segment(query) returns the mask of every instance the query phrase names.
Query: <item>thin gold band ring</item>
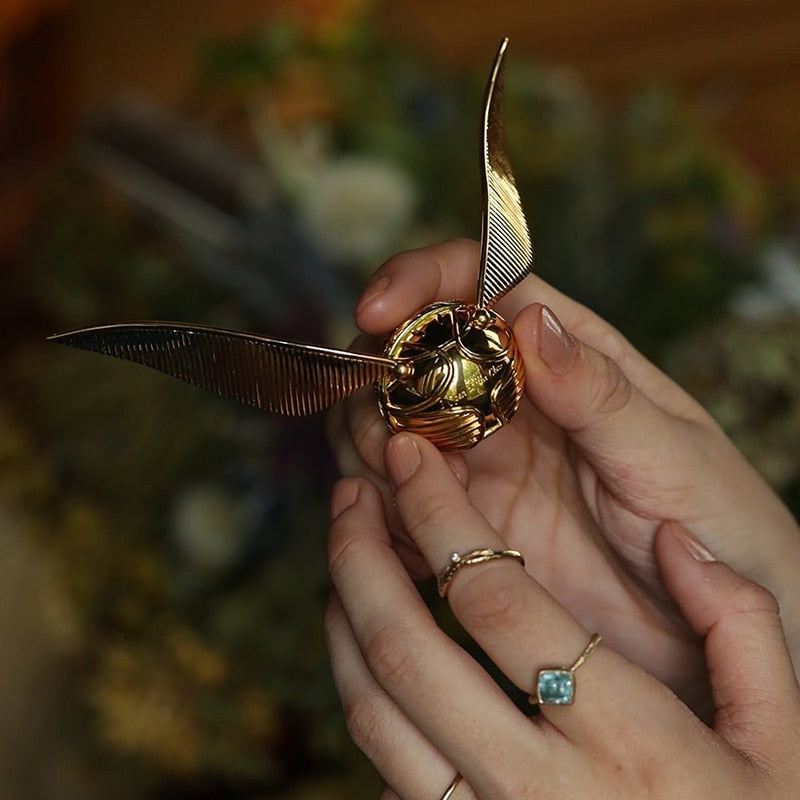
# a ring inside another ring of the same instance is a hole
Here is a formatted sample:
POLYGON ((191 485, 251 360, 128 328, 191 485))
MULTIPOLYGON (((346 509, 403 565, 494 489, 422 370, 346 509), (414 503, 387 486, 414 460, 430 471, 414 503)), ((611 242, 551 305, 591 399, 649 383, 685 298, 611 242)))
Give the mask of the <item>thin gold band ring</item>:
POLYGON ((461 781, 463 776, 459 773, 456 773, 455 777, 445 791, 444 795, 441 798, 441 800, 449 800, 452 796, 454 791, 461 781))
POLYGON ((525 563, 521 552, 514 550, 496 550, 483 548, 471 551, 463 555, 453 552, 450 557, 450 562, 437 578, 438 593, 442 598, 446 597, 450 584, 457 573, 463 567, 475 565, 502 558, 512 558, 517 560, 523 567, 525 563))

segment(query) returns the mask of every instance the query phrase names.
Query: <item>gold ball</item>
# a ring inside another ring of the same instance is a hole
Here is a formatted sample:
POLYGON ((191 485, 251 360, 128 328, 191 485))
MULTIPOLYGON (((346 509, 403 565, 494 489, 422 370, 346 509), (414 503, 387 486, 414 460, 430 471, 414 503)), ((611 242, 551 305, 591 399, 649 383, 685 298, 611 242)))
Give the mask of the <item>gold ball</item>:
POLYGON ((493 311, 454 301, 436 303, 423 309, 396 329, 388 341, 385 352, 386 356, 400 362, 397 369, 378 383, 379 407, 389 427, 396 432, 407 430, 425 436, 441 450, 458 450, 470 448, 508 422, 519 407, 524 387, 524 366, 509 324, 493 311))

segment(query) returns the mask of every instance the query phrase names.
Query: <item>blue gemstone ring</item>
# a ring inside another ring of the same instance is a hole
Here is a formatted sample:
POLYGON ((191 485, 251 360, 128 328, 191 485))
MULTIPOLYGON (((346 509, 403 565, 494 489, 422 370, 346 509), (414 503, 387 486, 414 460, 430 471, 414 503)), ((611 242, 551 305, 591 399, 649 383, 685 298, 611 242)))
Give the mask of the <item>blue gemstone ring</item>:
POLYGON ((575 679, 575 673, 602 641, 600 633, 594 633, 585 649, 570 668, 551 668, 539 670, 537 675, 536 690, 529 698, 529 703, 541 705, 568 705, 574 702, 576 684, 575 679))

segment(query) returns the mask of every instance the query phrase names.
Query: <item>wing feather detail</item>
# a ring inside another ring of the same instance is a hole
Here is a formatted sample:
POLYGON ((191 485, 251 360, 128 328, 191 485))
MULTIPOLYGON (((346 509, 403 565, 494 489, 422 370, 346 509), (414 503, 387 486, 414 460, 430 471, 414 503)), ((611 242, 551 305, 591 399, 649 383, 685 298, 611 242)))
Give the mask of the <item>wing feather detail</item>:
POLYGON ((119 358, 149 367, 242 404, 289 416, 303 416, 323 410, 391 372, 396 362, 387 358, 285 341, 244 333, 202 326, 177 323, 148 322, 95 327, 59 334, 49 338, 62 344, 119 358))
POLYGON ((505 125, 503 113, 503 60, 509 39, 502 39, 487 87, 484 109, 483 140, 483 172, 484 206, 481 252, 481 266, 478 284, 477 303, 480 308, 489 308, 528 275, 533 265, 533 245, 506 149, 505 125))

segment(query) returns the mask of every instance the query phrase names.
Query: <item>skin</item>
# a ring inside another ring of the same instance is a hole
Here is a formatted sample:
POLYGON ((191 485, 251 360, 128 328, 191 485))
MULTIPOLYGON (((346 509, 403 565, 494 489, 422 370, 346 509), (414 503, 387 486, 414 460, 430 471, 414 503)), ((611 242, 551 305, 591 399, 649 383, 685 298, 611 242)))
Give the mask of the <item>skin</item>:
MULTIPOLYGON (((667 520, 688 528, 696 539, 745 578, 767 588, 777 598, 790 650, 800 664, 800 531, 787 509, 741 456, 705 410, 635 350, 613 327, 533 275, 498 302, 496 310, 512 323, 526 367, 526 397, 511 423, 464 455, 447 455, 444 461, 465 490, 465 497, 506 546, 523 552, 528 574, 588 631, 600 630, 609 649, 632 661, 669 688, 703 719, 710 720, 714 711, 701 635, 676 606, 657 561, 657 533, 667 520)), ((461 240, 398 255, 379 268, 356 308, 356 321, 366 337, 358 347, 373 346, 416 310, 436 300, 474 297, 479 253, 476 243, 461 240)), ((377 410, 374 393, 366 390, 332 412, 329 435, 343 476, 367 478, 378 490, 393 548, 411 577, 418 580, 442 569, 447 559, 427 560, 399 512, 385 454, 391 437, 377 410)), ((483 540, 469 546, 487 546, 483 540)))
MULTIPOLYGON (((339 481, 332 494, 329 563, 335 591, 325 629, 334 673, 351 733, 388 782, 381 798, 441 798, 456 772, 464 776, 450 797, 454 800, 469 798, 559 800, 588 797, 639 800, 647 798, 792 798, 800 792, 800 769, 796 757, 800 736, 800 692, 773 595, 720 562, 682 526, 672 521, 660 524, 652 545, 664 588, 695 635, 702 641, 716 712, 713 728, 706 727, 665 685, 611 648, 601 644, 577 671, 575 704, 543 707, 533 719, 518 710, 477 663, 439 629, 394 548, 380 493, 371 481, 354 478, 339 481)), ((520 688, 529 692, 539 668, 569 666, 589 641, 589 631, 514 560, 502 559, 459 570, 447 596, 455 615, 497 665, 520 688)), ((385 463, 395 491, 397 512, 408 534, 433 570, 441 569, 451 551, 465 552, 477 546, 501 549, 506 542, 479 511, 443 456, 428 441, 402 433, 388 444, 385 463)))

